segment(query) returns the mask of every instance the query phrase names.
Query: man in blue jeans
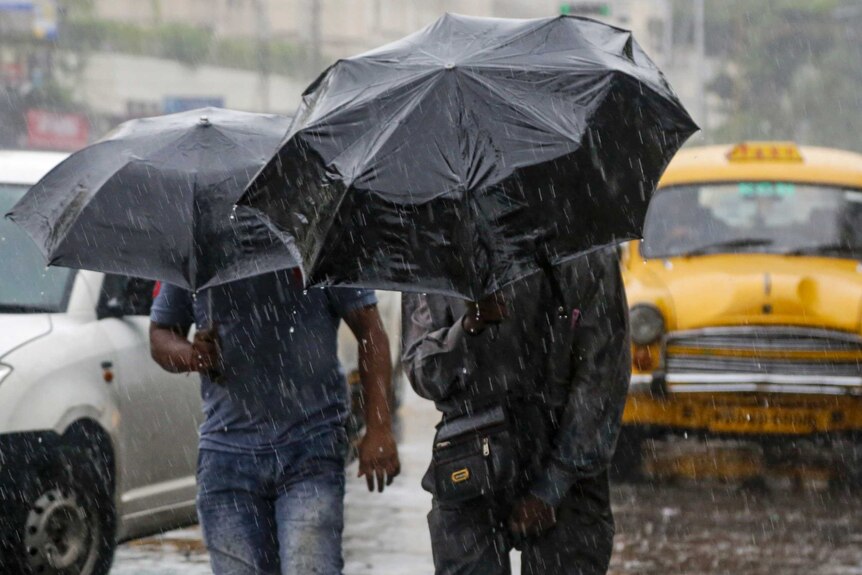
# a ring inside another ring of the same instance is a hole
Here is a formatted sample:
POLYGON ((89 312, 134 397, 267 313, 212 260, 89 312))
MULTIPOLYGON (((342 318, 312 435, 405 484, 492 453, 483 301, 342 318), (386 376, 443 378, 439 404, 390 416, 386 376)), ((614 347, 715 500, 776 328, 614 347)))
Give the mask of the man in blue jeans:
POLYGON ((207 290, 195 298, 187 291, 165 284, 152 305, 150 338, 153 358, 165 369, 175 372, 200 372, 205 419, 200 429, 200 451, 198 467, 198 512, 214 572, 218 575, 264 573, 338 575, 342 570, 341 538, 343 526, 344 468, 348 445, 345 423, 349 413, 349 394, 337 356, 337 327, 343 318, 359 341, 359 367, 365 398, 366 432, 359 449, 360 475, 365 475, 369 490, 382 491, 400 471, 388 404, 391 369, 388 341, 379 316, 373 292, 353 289, 304 290, 296 273, 288 271, 259 276, 207 290), (187 337, 192 324, 212 327, 198 330, 191 343, 187 337))

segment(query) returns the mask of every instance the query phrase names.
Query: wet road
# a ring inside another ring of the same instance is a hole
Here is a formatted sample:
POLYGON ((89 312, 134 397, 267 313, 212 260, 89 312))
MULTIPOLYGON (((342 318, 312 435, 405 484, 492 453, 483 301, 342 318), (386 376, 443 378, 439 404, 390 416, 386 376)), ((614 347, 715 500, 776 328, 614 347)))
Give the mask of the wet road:
MULTIPOLYGON (((792 575, 862 575, 862 493, 815 483, 805 486, 779 481, 770 483, 765 489, 746 487, 738 482, 666 482, 615 486, 612 491, 618 532, 610 573, 617 575, 701 574, 792 575)), ((402 414, 405 427, 401 451, 404 473, 386 494, 368 494, 363 481, 355 478, 355 464, 349 468, 345 546, 346 575, 426 575, 433 572, 425 517, 431 500, 418 486, 428 460, 433 427, 438 418, 431 405, 409 393, 402 414)), ((123 545, 117 555, 112 575, 194 575, 211 573, 197 529, 189 529, 123 545)))

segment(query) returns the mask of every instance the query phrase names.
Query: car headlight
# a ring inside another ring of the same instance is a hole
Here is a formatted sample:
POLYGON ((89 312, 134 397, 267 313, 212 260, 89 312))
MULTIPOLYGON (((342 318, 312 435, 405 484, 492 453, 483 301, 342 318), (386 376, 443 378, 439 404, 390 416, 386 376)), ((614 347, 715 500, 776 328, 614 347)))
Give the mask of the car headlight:
POLYGON ((9 366, 4 364, 0 364, 0 383, 12 372, 12 368, 9 366))
POLYGON ((660 338, 664 331, 664 320, 662 314, 656 307, 646 304, 637 304, 630 309, 630 321, 631 337, 633 342, 639 345, 645 345, 653 343, 660 338))

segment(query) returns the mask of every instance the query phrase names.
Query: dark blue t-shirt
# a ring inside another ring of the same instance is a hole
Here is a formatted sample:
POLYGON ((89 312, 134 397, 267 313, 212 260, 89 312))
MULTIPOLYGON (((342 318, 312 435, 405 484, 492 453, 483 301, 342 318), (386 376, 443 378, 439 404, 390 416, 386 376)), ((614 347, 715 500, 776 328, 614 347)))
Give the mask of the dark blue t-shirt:
POLYGON ((344 375, 337 357, 337 331, 341 317, 350 311, 377 303, 373 291, 349 288, 304 290, 290 271, 262 275, 206 290, 194 299, 189 291, 164 284, 152 307, 151 320, 162 325, 209 326, 211 316, 218 327, 225 367, 220 384, 202 375, 202 394, 205 419, 200 429, 200 449, 247 453, 268 451, 344 425, 349 412, 349 396, 344 375))

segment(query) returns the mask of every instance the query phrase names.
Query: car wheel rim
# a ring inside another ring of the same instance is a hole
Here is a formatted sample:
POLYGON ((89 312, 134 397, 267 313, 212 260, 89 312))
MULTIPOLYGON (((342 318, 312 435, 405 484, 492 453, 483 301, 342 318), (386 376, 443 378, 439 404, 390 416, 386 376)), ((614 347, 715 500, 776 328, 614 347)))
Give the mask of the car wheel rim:
POLYGON ((100 534, 98 523, 90 520, 87 510, 73 493, 65 493, 57 488, 42 494, 30 508, 26 522, 24 541, 29 567, 33 573, 41 575, 78 574, 85 575, 91 572, 96 561, 97 549, 100 534))

